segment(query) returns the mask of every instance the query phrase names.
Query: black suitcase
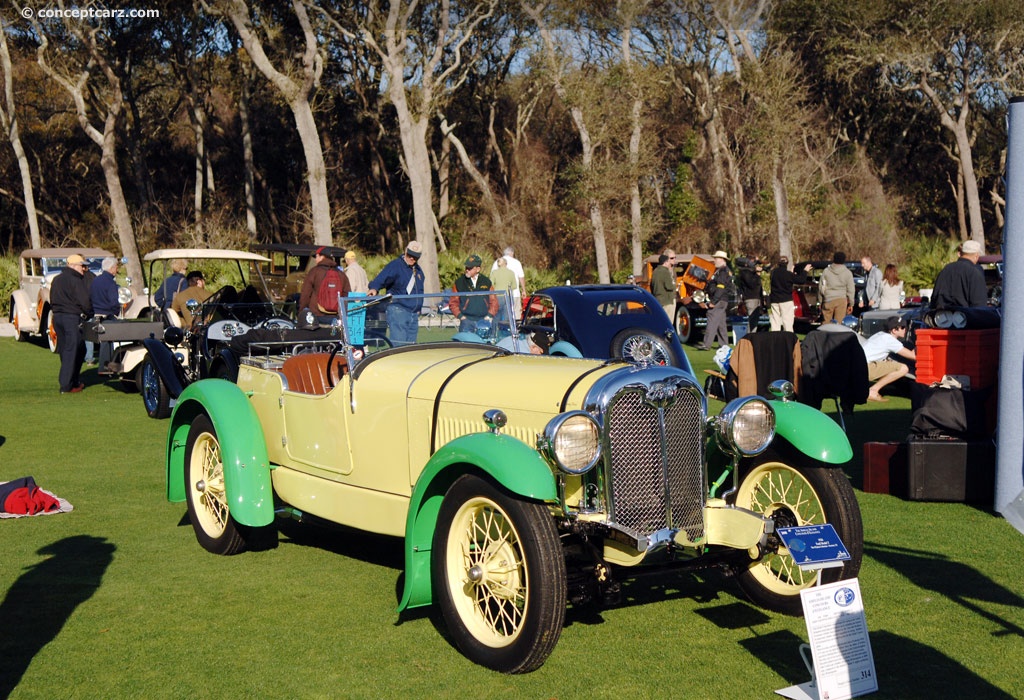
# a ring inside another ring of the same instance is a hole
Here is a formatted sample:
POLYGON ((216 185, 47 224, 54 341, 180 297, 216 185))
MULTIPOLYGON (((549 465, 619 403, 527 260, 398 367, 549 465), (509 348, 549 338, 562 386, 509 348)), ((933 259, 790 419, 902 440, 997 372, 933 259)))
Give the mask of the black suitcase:
POLYGON ((967 441, 950 439, 909 439, 908 452, 907 499, 912 500, 980 503, 992 506, 994 499, 995 465, 995 448, 992 440, 967 441))

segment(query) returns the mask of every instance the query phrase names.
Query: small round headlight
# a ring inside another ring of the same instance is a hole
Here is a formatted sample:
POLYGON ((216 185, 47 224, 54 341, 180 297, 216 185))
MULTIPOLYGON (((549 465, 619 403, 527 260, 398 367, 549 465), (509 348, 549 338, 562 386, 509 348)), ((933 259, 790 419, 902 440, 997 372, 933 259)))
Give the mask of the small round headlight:
POLYGON ((582 411, 572 411, 555 416, 545 427, 542 443, 542 448, 548 458, 561 470, 569 474, 578 475, 586 472, 595 466, 600 456, 600 431, 598 425, 592 416, 582 411))
POLYGON ((775 414, 768 402, 758 397, 744 397, 732 401, 725 407, 716 420, 716 430, 720 445, 729 452, 744 456, 756 455, 764 451, 775 437, 775 414))

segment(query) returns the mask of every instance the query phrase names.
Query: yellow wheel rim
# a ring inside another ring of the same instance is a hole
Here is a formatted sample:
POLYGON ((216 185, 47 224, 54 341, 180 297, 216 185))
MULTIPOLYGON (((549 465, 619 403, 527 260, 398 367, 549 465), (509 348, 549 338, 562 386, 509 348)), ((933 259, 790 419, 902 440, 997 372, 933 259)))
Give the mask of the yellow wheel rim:
POLYGON ((469 500, 460 507, 452 522, 445 554, 448 583, 456 610, 463 624, 476 640, 490 647, 504 647, 514 642, 522 631, 528 607, 528 571, 519 534, 508 515, 492 500, 480 496, 469 500))
POLYGON ((225 491, 223 470, 218 439, 213 435, 206 431, 198 436, 194 444, 188 471, 192 503, 201 528, 206 534, 215 539, 224 533, 229 517, 229 509, 225 491))
MULTIPOLYGON (((787 465, 779 462, 768 462, 757 467, 743 480, 737 495, 737 504, 767 517, 774 517, 778 527, 825 523, 825 515, 820 498, 812 486, 798 471, 787 465)), ((781 544, 777 553, 770 553, 751 567, 750 572, 765 589, 781 595, 793 595, 815 583, 817 572, 800 570, 787 549, 781 544)))

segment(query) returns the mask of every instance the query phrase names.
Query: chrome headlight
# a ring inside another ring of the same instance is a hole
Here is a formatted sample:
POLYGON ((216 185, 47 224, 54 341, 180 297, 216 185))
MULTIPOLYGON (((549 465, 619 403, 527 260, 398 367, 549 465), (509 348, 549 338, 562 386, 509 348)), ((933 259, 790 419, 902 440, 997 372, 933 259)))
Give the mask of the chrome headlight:
POLYGON ((540 443, 541 450, 561 471, 574 475, 582 474, 594 467, 600 456, 600 429, 593 417, 582 411, 571 411, 559 415, 549 421, 545 428, 540 443))
POLYGON ((130 288, 126 287, 118 287, 117 296, 119 304, 123 305, 127 305, 131 303, 133 299, 133 293, 130 288))
POLYGON ((703 290, 697 290, 693 293, 692 298, 695 303, 705 303, 708 299, 708 294, 703 290))
POLYGON ((745 397, 730 401, 715 420, 715 429, 718 440, 723 449, 735 455, 746 456, 756 455, 764 451, 773 440, 775 433, 775 416, 773 410, 767 401, 759 397, 745 397))

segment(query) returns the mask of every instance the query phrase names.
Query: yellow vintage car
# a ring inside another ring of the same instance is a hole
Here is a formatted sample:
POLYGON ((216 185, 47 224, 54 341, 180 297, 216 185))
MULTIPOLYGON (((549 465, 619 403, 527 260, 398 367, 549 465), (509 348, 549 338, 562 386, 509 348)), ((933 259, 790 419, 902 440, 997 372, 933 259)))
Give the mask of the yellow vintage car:
POLYGON ((417 342, 366 354, 353 336, 352 311, 365 304, 352 301, 340 311, 338 340, 308 349, 291 344, 255 344, 241 361, 237 383, 208 378, 187 386, 176 402, 167 439, 167 495, 171 502, 186 502, 196 537, 205 550, 224 555, 240 552, 255 538, 274 536, 275 516, 311 516, 369 532, 404 538, 405 570, 399 610, 436 604, 459 649, 472 661, 504 673, 536 670, 556 647, 568 604, 614 602, 622 580, 640 572, 714 566, 735 574, 740 587, 756 603, 773 610, 799 615, 801 590, 816 584, 816 573, 797 566, 776 528, 831 522, 851 555, 842 565, 822 572, 822 582, 857 576, 863 549, 861 515, 848 479, 838 466, 853 456, 846 436, 831 418, 792 400, 792 386, 781 380, 772 389, 778 398, 742 397, 711 417, 698 380, 689 370, 671 366, 515 353, 488 342, 452 342, 453 329, 421 321, 417 342))

